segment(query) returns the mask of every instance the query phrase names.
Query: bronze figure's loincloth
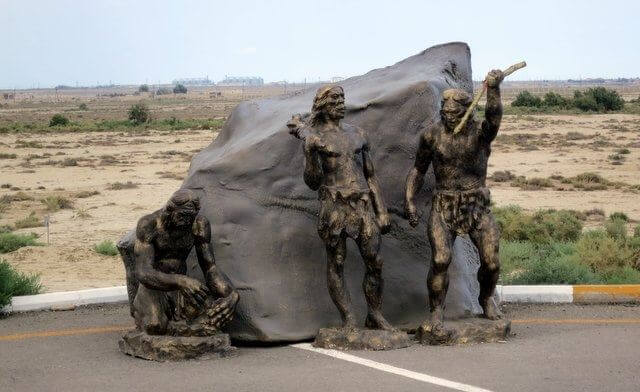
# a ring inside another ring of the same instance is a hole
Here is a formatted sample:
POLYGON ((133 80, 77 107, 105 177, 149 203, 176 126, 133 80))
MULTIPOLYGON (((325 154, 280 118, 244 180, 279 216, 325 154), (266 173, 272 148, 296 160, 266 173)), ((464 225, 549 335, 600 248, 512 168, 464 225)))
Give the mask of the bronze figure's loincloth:
POLYGON ((433 198, 433 208, 440 216, 443 222, 450 230, 459 234, 466 234, 473 230, 478 229, 483 215, 489 212, 490 200, 490 192, 488 188, 484 187, 465 191, 436 191, 433 198))
POLYGON ((368 240, 378 233, 378 227, 376 223, 372 204, 368 190, 352 189, 354 190, 342 189, 336 190, 322 185, 317 193, 321 202, 321 206, 318 224, 318 232, 321 238, 325 241, 337 241, 344 232, 349 237, 355 240, 368 240))

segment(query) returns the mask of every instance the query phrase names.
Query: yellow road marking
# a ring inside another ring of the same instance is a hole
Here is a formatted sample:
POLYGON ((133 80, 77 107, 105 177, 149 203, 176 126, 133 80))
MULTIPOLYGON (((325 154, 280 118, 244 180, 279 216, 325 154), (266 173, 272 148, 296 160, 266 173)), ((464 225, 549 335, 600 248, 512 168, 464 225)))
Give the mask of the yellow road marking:
POLYGON ((30 332, 6 335, 0 335, 0 341, 7 341, 22 340, 32 338, 48 337, 69 336, 95 334, 128 330, 134 327, 130 325, 117 325, 115 326, 106 326, 90 328, 83 328, 59 330, 43 331, 30 332))
MULTIPOLYGON (((89 328, 66 329, 62 330, 39 331, 22 333, 5 335, 0 335, 0 341, 12 341, 29 339, 34 338, 40 338, 66 336, 76 336, 114 332, 118 332, 128 330, 135 327, 131 325, 116 325, 114 326, 105 326, 89 328)), ((576 324, 580 325, 607 324, 615 325, 628 324, 640 324, 640 318, 610 319, 560 319, 538 318, 530 319, 516 319, 512 320, 512 324, 530 324, 534 325, 547 324, 576 324)))

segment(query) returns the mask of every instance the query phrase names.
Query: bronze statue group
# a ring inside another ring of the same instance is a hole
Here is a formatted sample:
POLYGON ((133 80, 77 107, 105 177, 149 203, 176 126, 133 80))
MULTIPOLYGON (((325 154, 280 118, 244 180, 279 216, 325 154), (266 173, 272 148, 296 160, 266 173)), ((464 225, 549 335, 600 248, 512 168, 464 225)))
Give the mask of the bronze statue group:
MULTIPOLYGON (((427 222, 427 231, 433 258, 427 277, 430 316, 419 329, 443 340, 448 333, 443 322, 443 305, 449 283, 447 271, 452 259, 452 247, 456 236, 467 233, 479 252, 480 266, 477 276, 480 288, 479 301, 486 319, 495 320, 502 316, 493 298, 500 268, 498 254, 499 230, 490 210, 490 193, 486 185, 487 165, 492 143, 499 129, 502 115, 500 86, 505 74, 494 69, 486 77, 487 100, 484 119, 460 122, 472 102, 472 96, 462 89, 449 89, 442 92, 440 119, 424 127, 420 137, 414 164, 407 176, 405 192, 405 215, 412 227, 418 225, 419 213, 413 199, 421 188, 428 168, 432 164, 436 186, 432 198, 432 209, 427 222), (454 132, 460 124, 463 129, 454 132)), ((352 309, 344 277, 347 238, 354 240, 366 267, 363 285, 368 311, 365 323, 366 329, 398 332, 385 318, 381 310, 384 281, 382 277, 383 261, 379 253, 384 234, 390 229, 390 219, 371 157, 371 146, 363 129, 341 122, 345 115, 345 98, 343 88, 337 85, 328 85, 317 90, 310 116, 294 115, 287 125, 291 135, 302 141, 305 161, 304 180, 308 187, 317 192, 320 205, 317 229, 327 253, 327 283, 330 295, 342 318, 341 331, 356 331, 360 330, 352 309)), ((140 219, 136 228, 135 253, 135 276, 138 286, 131 308, 138 332, 149 335, 172 336, 209 336, 217 334, 232 317, 240 295, 216 266, 211 240, 210 222, 199 213, 199 200, 191 190, 178 190, 165 207, 140 219), (205 282, 187 276, 187 257, 194 247, 205 282)))

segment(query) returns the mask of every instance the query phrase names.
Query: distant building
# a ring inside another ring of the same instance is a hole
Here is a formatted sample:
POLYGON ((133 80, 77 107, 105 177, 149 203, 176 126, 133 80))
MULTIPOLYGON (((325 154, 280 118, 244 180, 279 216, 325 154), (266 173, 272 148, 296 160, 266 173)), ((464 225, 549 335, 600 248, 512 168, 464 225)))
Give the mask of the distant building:
POLYGON ((216 84, 219 86, 263 86, 264 84, 263 78, 259 77, 244 77, 224 76, 226 78, 216 84))
POLYGON ((200 78, 189 78, 177 79, 172 82, 174 84, 178 84, 196 86, 213 85, 214 83, 208 77, 200 78))
POLYGON ((342 81, 346 78, 339 76, 333 76, 335 77, 331 77, 330 82, 333 83, 337 83, 342 81))

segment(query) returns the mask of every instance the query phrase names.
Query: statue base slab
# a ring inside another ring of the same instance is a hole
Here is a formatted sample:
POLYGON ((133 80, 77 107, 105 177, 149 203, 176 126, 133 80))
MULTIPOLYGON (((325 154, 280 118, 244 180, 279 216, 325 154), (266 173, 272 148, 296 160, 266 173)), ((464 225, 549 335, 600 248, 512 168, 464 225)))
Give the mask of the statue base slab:
POLYGON ((406 332, 397 330, 395 331, 363 329, 325 328, 321 328, 318 333, 313 344, 314 347, 330 349, 347 350, 390 350, 408 347, 412 345, 411 340, 406 332))
POLYGON ((119 348, 125 354, 149 360, 160 361, 176 361, 190 359, 205 359, 229 357, 235 354, 236 348, 231 345, 229 334, 220 333, 212 336, 191 336, 149 335, 144 332, 138 330, 134 330, 126 333, 119 342, 119 348))
POLYGON ((483 343, 505 341, 511 334, 511 321, 506 319, 492 320, 481 318, 464 318, 453 320, 444 320, 444 331, 432 331, 431 326, 426 323, 419 327, 416 332, 415 337, 422 345, 452 345, 472 343, 483 343))

